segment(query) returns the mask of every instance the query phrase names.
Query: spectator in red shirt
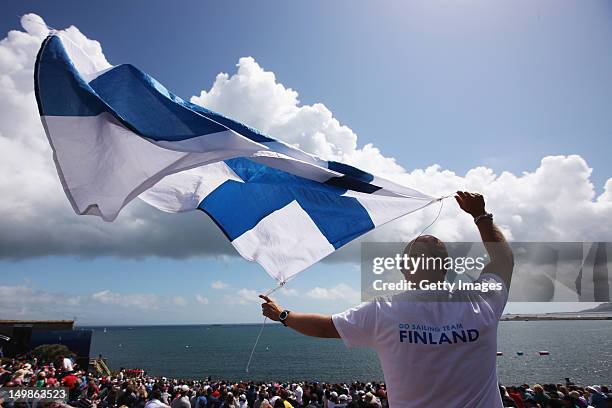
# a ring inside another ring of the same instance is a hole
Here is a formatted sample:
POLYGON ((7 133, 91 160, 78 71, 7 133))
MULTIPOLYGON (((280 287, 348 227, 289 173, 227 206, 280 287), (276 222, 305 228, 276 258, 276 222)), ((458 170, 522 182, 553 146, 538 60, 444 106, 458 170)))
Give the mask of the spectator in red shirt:
POLYGON ((95 383, 94 379, 90 379, 88 383, 87 390, 87 398, 91 400, 95 399, 99 393, 99 388, 95 383))
POLYGON ((71 390, 77 387, 79 382, 78 376, 77 378, 74 374, 75 373, 69 373, 69 374, 65 376, 62 380, 62 384, 71 390))
POLYGON ((511 387, 507 387, 507 391, 510 397, 515 403, 517 408, 525 408, 522 397, 516 387, 512 386, 511 387))

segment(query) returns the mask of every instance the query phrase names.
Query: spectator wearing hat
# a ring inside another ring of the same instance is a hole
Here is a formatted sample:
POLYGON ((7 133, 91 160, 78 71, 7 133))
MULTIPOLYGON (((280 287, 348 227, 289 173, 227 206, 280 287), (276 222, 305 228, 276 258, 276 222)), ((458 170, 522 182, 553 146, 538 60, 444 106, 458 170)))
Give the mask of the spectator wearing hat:
POLYGON ((371 408, 382 408, 382 405, 379 399, 370 392, 367 392, 364 397, 364 402, 366 407, 371 408))
POLYGON ((232 392, 228 392, 226 395, 225 401, 223 403, 221 407, 224 408, 240 408, 238 403, 235 398, 232 392))
POLYGON ((192 408, 189 400, 188 393, 190 389, 185 383, 178 388, 178 392, 176 397, 171 404, 171 408, 192 408))
POLYGON ((595 408, 608 408, 607 399, 607 395, 603 394, 600 385, 593 385, 586 388, 591 394, 589 401, 590 405, 591 405, 595 408))

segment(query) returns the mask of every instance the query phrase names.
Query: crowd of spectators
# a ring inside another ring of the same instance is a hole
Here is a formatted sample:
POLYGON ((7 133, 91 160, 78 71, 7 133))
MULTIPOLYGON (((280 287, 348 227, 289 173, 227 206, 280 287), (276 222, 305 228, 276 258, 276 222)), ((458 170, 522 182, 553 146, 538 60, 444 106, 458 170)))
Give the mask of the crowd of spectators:
MULTIPOLYGON (((69 357, 59 356, 54 361, 42 363, 35 358, 11 360, 0 366, 0 390, 12 387, 65 387, 68 391, 67 401, 51 403, 53 407, 68 406, 83 408, 363 408, 388 408, 385 384, 377 382, 329 383, 309 381, 299 382, 270 382, 214 380, 210 378, 198 380, 185 380, 151 376, 142 370, 124 369, 107 376, 78 368, 69 357)), ((573 384, 567 380, 565 384, 505 386, 499 385, 504 407, 530 408, 534 407, 545 408, 570 407, 575 408, 612 408, 612 396, 608 387, 599 385, 581 386, 573 384)), ((19 408, 19 404, 5 398, 0 404, 2 408, 19 408)))
POLYGON ((535 384, 532 386, 525 384, 518 386, 506 386, 500 385, 500 392, 504 407, 529 408, 559 408, 563 407, 576 408, 612 408, 612 394, 609 387, 604 385, 581 386, 574 384, 567 378, 564 384, 535 384))

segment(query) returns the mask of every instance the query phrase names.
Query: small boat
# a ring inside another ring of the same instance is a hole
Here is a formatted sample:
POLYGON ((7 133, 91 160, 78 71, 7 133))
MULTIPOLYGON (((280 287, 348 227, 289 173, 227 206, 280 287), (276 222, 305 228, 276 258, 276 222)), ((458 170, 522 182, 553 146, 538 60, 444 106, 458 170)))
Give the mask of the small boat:
POLYGON ((497 356, 503 356, 503 352, 498 351, 497 354, 497 356))
POLYGON ((524 352, 522 351, 517 351, 517 355, 519 356, 523 356, 524 354, 524 352))
POLYGON ((539 351, 539 355, 550 355, 550 352, 548 351, 539 351))

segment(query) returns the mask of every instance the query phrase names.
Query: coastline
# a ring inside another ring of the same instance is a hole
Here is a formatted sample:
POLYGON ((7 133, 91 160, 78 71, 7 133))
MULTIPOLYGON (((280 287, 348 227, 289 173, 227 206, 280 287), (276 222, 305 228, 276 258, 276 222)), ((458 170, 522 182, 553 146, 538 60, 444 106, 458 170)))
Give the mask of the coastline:
POLYGON ((506 314, 501 317, 500 321, 560 321, 583 320, 599 320, 601 321, 612 320, 612 314, 606 313, 573 313, 558 313, 536 314, 506 314))

